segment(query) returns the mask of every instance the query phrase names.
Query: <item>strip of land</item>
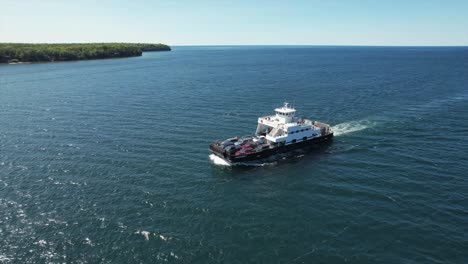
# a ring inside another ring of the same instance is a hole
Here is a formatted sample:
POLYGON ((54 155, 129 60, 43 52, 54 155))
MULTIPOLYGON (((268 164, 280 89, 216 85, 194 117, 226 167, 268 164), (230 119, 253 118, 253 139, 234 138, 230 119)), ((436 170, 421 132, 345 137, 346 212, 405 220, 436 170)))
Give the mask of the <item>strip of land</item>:
POLYGON ((125 43, 81 43, 59 44, 36 44, 14 43, 0 43, 0 63, 42 62, 65 61, 87 60, 94 59, 120 58, 125 57, 141 56, 143 52, 150 51, 170 51, 171 49, 168 45, 162 44, 125 43))

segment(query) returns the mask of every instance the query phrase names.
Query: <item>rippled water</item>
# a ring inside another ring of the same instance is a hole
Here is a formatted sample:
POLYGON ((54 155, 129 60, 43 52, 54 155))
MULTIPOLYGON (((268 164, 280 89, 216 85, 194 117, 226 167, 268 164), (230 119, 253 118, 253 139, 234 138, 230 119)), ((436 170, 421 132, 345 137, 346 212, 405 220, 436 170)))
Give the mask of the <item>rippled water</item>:
POLYGON ((0 263, 164 263, 468 263, 468 173, 468 48, 270 47, 175 47, 172 52, 148 53, 138 58, 24 65, 2 65, 0 71, 0 263), (336 135, 334 143, 323 149, 258 166, 229 167, 214 165, 207 151, 210 141, 254 132, 258 115, 268 114, 285 100, 294 104, 302 116, 333 124, 336 135))

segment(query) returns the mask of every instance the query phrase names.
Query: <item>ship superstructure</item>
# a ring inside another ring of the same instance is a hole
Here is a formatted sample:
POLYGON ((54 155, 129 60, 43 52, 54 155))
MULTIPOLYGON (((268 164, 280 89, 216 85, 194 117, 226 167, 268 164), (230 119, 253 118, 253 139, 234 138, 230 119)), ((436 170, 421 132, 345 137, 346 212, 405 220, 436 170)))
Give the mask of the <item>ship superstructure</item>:
POLYGON ((328 125, 306 119, 303 119, 295 116, 296 109, 291 107, 286 102, 283 107, 277 108, 275 110, 275 115, 260 117, 258 119, 258 124, 256 132, 256 135, 263 135, 269 141, 274 143, 291 144, 301 141, 305 141, 323 133, 326 134, 330 129, 328 125))

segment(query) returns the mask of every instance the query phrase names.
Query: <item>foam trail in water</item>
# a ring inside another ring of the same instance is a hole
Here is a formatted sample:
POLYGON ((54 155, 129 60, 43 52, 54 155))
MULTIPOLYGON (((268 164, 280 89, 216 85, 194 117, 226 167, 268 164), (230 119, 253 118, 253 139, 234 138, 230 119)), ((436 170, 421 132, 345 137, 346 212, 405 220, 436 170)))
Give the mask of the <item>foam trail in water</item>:
POLYGON ((466 101, 468 98, 468 93, 461 93, 445 98, 440 98, 434 99, 425 104, 412 106, 413 107, 408 108, 409 111, 414 112, 424 112, 429 111, 433 112, 435 108, 436 109, 440 109, 443 106, 449 105, 455 103, 461 102, 462 101, 466 101))
MULTIPOLYGON (((246 162, 242 162, 231 164, 227 162, 223 159, 213 154, 212 154, 210 155, 209 156, 210 160, 216 165, 223 166, 246 166, 259 167, 271 165, 275 165, 276 163, 276 161, 268 161, 268 162, 264 160, 258 161, 246 162)), ((272 158, 276 157, 274 156, 270 157, 272 158)))
POLYGON ((339 124, 332 127, 335 136, 338 136, 363 130, 368 128, 372 125, 370 121, 364 120, 360 120, 362 121, 353 121, 339 124))
POLYGON ((216 165, 225 166, 230 166, 230 164, 221 158, 217 156, 214 154, 210 154, 209 157, 212 162, 216 165))

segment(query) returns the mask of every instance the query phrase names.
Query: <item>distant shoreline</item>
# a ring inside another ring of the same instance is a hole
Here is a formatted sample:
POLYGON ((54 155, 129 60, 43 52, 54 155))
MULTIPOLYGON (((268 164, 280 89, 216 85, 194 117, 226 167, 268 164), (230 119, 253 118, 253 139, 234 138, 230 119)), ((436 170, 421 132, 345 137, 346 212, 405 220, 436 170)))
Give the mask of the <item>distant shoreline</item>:
MULTIPOLYGON (((12 62, 0 63, 0 66, 9 65, 24 65, 43 64, 64 63, 81 62, 86 61, 107 60, 113 60, 130 58, 134 58, 143 56, 143 53, 142 55, 130 56, 115 57, 101 58, 79 59, 81 60, 64 60, 44 61, 24 61, 12 62)), ((151 51, 145 51, 142 53, 149 52, 153 52, 151 51)))
POLYGON ((103 59, 122 58, 142 56, 142 52, 171 51, 171 47, 164 44, 121 43, 80 43, 58 44, 37 44, 15 43, 0 43, 0 64, 26 64, 38 62, 54 62, 73 61, 88 60, 103 59))

